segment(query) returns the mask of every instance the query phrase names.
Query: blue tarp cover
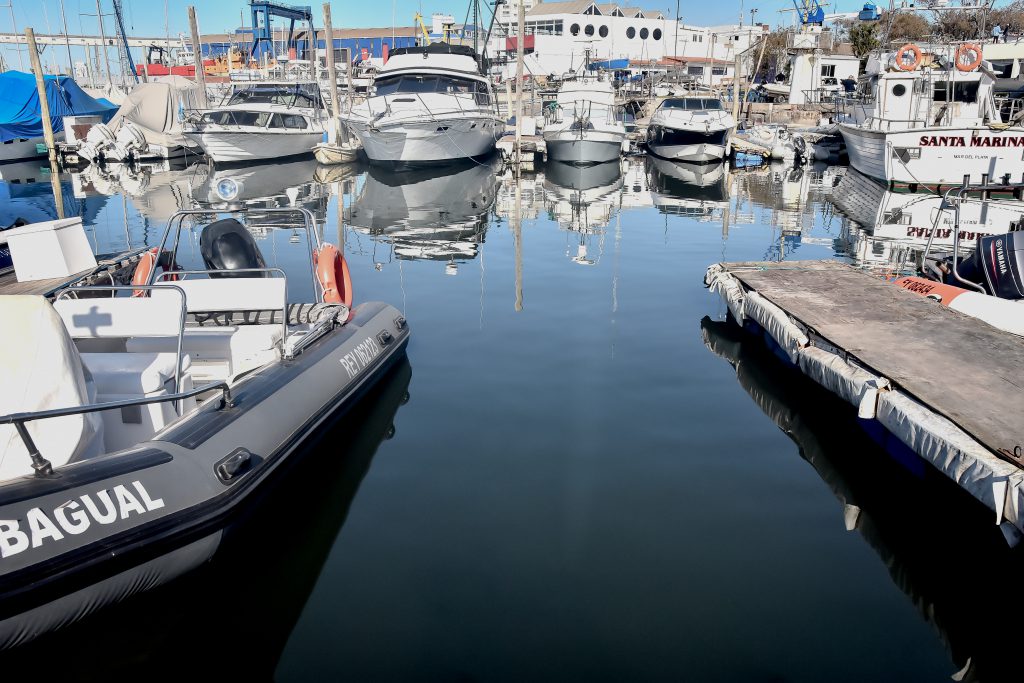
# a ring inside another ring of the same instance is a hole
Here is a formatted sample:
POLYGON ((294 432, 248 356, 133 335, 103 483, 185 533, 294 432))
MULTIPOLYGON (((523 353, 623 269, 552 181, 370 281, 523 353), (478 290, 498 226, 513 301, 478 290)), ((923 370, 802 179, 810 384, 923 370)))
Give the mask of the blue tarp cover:
POLYGON ((618 70, 627 69, 629 66, 629 59, 622 58, 624 59, 616 59, 597 61, 593 62, 588 65, 589 70, 597 70, 601 69, 610 70, 618 70))
MULTIPOLYGON (((41 137, 43 133, 39 101, 34 75, 16 71, 0 72, 0 142, 41 137)), ((101 115, 105 123, 117 112, 117 107, 105 105, 85 93, 72 78, 65 76, 45 76, 45 85, 54 133, 63 131, 63 117, 73 115, 101 115)))

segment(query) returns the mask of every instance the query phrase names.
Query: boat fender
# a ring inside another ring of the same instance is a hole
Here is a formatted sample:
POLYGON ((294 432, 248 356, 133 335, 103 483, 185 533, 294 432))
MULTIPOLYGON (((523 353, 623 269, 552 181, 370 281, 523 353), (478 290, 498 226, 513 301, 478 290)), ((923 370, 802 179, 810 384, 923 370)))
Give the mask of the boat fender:
POLYGON ((325 243, 314 255, 314 265, 320 283, 323 289, 323 299, 325 303, 343 303, 346 307, 351 308, 353 297, 351 278, 347 262, 344 257, 333 244, 325 243))
POLYGON ((907 43, 896 52, 895 60, 895 64, 898 69, 902 71, 914 71, 919 67, 922 61, 923 57, 921 49, 913 43, 907 43), (907 57, 913 56, 913 62, 908 62, 907 57))
POLYGON ((908 291, 933 300, 947 306, 957 297, 967 292, 968 290, 919 277, 904 277, 894 281, 896 285, 908 291))
POLYGON ((957 70, 964 72, 974 71, 981 64, 983 57, 981 47, 968 43, 958 47, 955 54, 955 62, 957 70))
MULTIPOLYGON (((151 275, 155 267, 160 266, 165 272, 177 269, 172 264, 168 263, 167 252, 161 253, 158 247, 153 247, 144 253, 137 264, 132 279, 132 285, 145 285, 150 283, 151 275)), ((146 290, 136 289, 133 293, 132 297, 144 297, 146 294, 146 290)), ((170 275, 165 280, 177 281, 178 275, 170 275)))

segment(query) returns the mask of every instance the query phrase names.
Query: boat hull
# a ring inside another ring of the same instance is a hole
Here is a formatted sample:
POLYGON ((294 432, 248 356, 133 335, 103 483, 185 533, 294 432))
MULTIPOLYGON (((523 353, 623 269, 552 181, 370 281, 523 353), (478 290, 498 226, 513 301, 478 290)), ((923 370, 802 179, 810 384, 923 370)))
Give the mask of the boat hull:
MULTIPOLYGON (((37 145, 42 145, 46 143, 42 136, 37 138, 11 140, 12 141, 6 143, 0 144, 0 163, 40 158, 47 157, 47 152, 44 151, 40 153, 37 149, 37 145)), ((59 132, 54 134, 54 141, 58 143, 65 141, 64 132, 59 132)))
POLYGON ((322 140, 323 134, 322 130, 270 133, 263 131, 186 131, 186 136, 197 143, 214 162, 228 163, 261 159, 274 159, 311 154, 315 146, 322 140))
POLYGON ((660 125, 653 125, 648 128, 647 145, 652 154, 665 159, 701 163, 720 161, 729 155, 732 129, 713 130, 709 132, 679 129, 660 125))
POLYGON ((116 601, 188 570, 212 553, 210 534, 303 447, 303 442, 340 409, 352 404, 382 376, 385 369, 403 356, 410 332, 396 309, 378 302, 357 306, 351 320, 312 343, 292 360, 273 362, 239 381, 233 391, 233 405, 224 407, 216 396, 146 442, 126 451, 77 462, 60 469, 61 477, 25 477, 0 484, 0 523, 4 556, 0 569, 0 649, 15 646, 41 634, 39 615, 47 612, 46 628, 68 624, 102 604, 116 601), (169 564, 145 569, 148 561, 181 548, 186 549, 169 564), (244 463, 225 478, 224 463, 245 453, 244 463), (88 590, 118 576, 105 590, 88 590), (131 572, 143 566, 142 578, 131 572))
POLYGON ((346 122, 362 143, 364 151, 371 163, 409 164, 442 162, 466 158, 483 157, 493 152, 497 138, 501 132, 501 122, 498 118, 481 116, 402 122, 377 127, 363 120, 355 120, 346 122))
POLYGON ((618 159, 621 153, 624 135, 613 133, 594 132, 588 131, 581 136, 576 131, 565 131, 551 134, 545 132, 544 136, 548 159, 580 165, 603 163, 618 159))
POLYGON ((890 183, 950 187, 962 184, 966 175, 972 184, 980 184, 984 174, 994 183, 1006 175, 1016 182, 1024 175, 1024 128, 1012 128, 1005 131, 995 131, 987 127, 925 128, 894 132, 884 132, 849 124, 840 124, 839 129, 845 142, 851 166, 865 175, 890 183))

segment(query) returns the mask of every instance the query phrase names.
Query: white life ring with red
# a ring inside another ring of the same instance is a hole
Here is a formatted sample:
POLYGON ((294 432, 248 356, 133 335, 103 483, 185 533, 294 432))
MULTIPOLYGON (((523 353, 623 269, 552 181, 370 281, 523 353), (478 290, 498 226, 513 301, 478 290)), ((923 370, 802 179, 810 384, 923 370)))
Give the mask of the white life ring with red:
POLYGON ((314 253, 314 264, 318 279, 323 289, 323 302, 328 303, 343 303, 346 307, 351 308, 353 298, 351 277, 347 263, 344 257, 333 244, 324 243, 320 249, 314 253))
MULTIPOLYGON (((144 252, 136 266, 133 274, 132 281, 132 285, 145 285, 149 284, 151 275, 159 261, 160 251, 158 247, 154 247, 144 252)), ((135 289, 133 293, 132 297, 142 297, 146 296, 146 290, 135 289)), ((173 280, 178 280, 177 275, 172 275, 164 279, 173 280)), ((168 270, 174 270, 173 266, 168 270)))
POLYGON ((920 48, 912 43, 907 43, 896 52, 895 64, 898 69, 902 71, 914 71, 919 67, 923 59, 923 54, 920 48), (908 63, 905 58, 908 52, 915 59, 908 63))
POLYGON ((981 63, 983 59, 982 49, 976 45, 967 43, 958 47, 955 54, 955 62, 957 70, 964 72, 974 71, 981 63), (964 61, 968 55, 973 55, 972 61, 964 61))

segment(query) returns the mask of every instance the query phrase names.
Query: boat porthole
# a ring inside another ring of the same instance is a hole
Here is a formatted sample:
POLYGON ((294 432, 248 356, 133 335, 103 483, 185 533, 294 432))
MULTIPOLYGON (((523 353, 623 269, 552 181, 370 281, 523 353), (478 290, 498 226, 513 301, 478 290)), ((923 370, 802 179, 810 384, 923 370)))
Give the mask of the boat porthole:
POLYGON ((902 84, 895 84, 892 89, 892 94, 898 97, 903 96, 906 92, 906 86, 902 84))

